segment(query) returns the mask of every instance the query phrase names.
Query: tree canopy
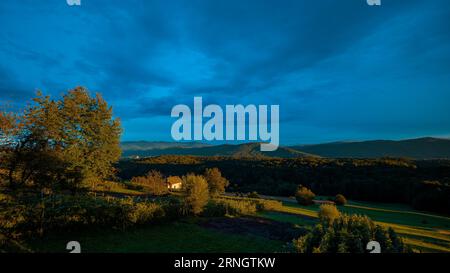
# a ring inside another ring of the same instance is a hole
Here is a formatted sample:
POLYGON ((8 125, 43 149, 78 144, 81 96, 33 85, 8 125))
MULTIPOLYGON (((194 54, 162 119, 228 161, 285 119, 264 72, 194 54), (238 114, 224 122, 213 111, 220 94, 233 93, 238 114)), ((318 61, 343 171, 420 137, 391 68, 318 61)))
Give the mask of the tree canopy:
POLYGON ((216 196, 221 194, 225 192, 225 188, 229 185, 229 181, 225 178, 222 175, 222 174, 218 168, 207 168, 205 171, 204 176, 208 184, 210 194, 213 196, 216 196))
POLYGON ((92 97, 86 89, 81 86, 69 91, 60 100, 55 100, 38 92, 37 96, 24 112, 16 116, 3 112, 0 116, 0 133, 3 149, 9 156, 9 160, 2 166, 8 170, 7 180, 12 188, 27 185, 52 188, 61 187, 74 189, 83 186, 93 185, 97 182, 110 176, 114 173, 113 163, 119 160, 121 154, 120 145, 121 126, 119 120, 114 118, 112 109, 98 93, 92 97))
POLYGON ((371 241, 375 241, 379 243, 381 248, 381 253, 402 253, 411 251, 398 236, 395 231, 391 228, 387 230, 381 226, 374 223, 371 219, 366 216, 352 215, 342 214, 332 221, 328 219, 323 218, 320 223, 315 226, 311 232, 297 239, 293 240, 294 249, 298 252, 303 253, 368 253, 367 244, 371 241))
POLYGON ((313 204, 313 201, 315 197, 315 194, 309 189, 303 186, 300 186, 295 195, 295 197, 297 201, 300 205, 309 205, 313 204))
POLYGON ((207 181, 204 177, 200 175, 189 174, 183 177, 183 185, 185 205, 187 211, 196 215, 201 213, 209 200, 209 193, 207 181))

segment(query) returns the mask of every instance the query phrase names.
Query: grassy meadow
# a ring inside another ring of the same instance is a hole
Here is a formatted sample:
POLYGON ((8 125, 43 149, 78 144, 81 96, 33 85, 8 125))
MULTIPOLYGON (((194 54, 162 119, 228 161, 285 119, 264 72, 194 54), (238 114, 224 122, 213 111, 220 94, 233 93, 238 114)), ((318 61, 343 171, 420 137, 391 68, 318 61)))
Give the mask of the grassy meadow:
POLYGON ((234 253, 238 252, 251 253, 263 253, 281 251, 285 242, 265 239, 259 236, 230 234, 202 227, 193 221, 189 222, 178 222, 148 227, 142 227, 124 232, 117 230, 110 230, 106 231, 98 230, 68 234, 59 234, 40 240, 30 241, 29 247, 38 252, 64 252, 67 238, 73 238, 81 243, 83 252, 92 253, 192 253, 234 253))
MULTIPOLYGON (((450 219, 449 217, 416 211, 404 205, 349 201, 345 206, 339 206, 338 208, 342 213, 351 214, 367 215, 378 224, 387 227, 391 227, 404 238, 406 243, 418 250, 424 252, 450 252, 450 219)), ((312 225, 317 222, 319 205, 301 206, 292 201, 283 201, 283 206, 281 210, 260 213, 259 216, 267 218, 276 221, 287 222, 302 226, 307 226, 312 225)))
MULTIPOLYGON (((257 212, 250 212, 245 215, 235 216, 228 215, 223 217, 190 217, 176 220, 172 222, 140 226, 125 230, 111 229, 86 229, 61 233, 53 233, 45 237, 28 241, 26 246, 34 252, 66 252, 65 245, 69 239, 79 241, 82 245, 83 252, 110 252, 125 253, 156 252, 165 253, 186 252, 190 253, 201 252, 226 253, 232 252, 257 253, 283 252, 290 241, 306 230, 310 230, 318 221, 319 205, 303 206, 296 203, 295 199, 264 196, 260 199, 277 199, 282 200, 257 212)), ((378 224, 385 227, 392 227, 415 252, 450 252, 450 218, 434 214, 416 211, 404 205, 349 201, 346 205, 337 207, 342 213, 349 214, 367 215, 378 224)), ((112 183, 108 188, 97 191, 96 194, 101 195, 131 196, 133 198, 141 198, 147 196, 144 190, 129 189, 123 185, 112 183)), ((226 200, 250 200, 247 198, 227 195, 220 197, 226 200)), ((327 197, 318 197, 319 200, 327 197)))

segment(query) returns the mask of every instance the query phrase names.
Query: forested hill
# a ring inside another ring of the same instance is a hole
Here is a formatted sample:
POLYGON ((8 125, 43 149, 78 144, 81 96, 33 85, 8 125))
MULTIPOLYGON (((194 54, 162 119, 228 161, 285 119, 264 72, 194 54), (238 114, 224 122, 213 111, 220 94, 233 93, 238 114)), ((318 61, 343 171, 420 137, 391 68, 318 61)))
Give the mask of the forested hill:
POLYGON ((368 158, 391 157, 405 157, 417 159, 450 158, 450 139, 434 138, 428 137, 426 138, 410 139, 397 141, 383 140, 354 142, 340 142, 312 145, 302 145, 290 147, 293 149, 308 153, 315 154, 323 157, 338 158, 368 158))
POLYGON ((313 156, 287 147, 279 147, 276 151, 270 152, 260 152, 260 143, 251 143, 235 145, 206 145, 198 143, 180 143, 158 142, 127 142, 122 143, 123 157, 141 156, 139 157, 166 155, 183 155, 206 156, 219 156, 242 157, 270 157, 293 158, 300 157, 313 156))
POLYGON ((450 158, 450 139, 429 138, 422 138, 396 141, 386 140, 382 140, 355 142, 339 142, 311 145, 299 145, 288 147, 279 147, 277 151, 271 152, 260 152, 260 143, 252 143, 233 145, 211 145, 195 142, 148 142, 144 141, 134 142, 122 142, 123 157, 127 157, 140 156, 140 157, 166 155, 184 155, 207 156, 255 157, 270 157, 293 158, 299 157, 314 156, 334 158, 369 158, 392 157, 405 157, 415 159, 432 159, 441 158, 445 159, 450 158))

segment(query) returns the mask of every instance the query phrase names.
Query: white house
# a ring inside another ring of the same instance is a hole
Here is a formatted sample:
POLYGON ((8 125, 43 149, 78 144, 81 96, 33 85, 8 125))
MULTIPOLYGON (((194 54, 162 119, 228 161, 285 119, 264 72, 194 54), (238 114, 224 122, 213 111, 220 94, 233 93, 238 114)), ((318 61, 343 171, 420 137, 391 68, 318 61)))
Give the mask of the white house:
POLYGON ((176 176, 171 176, 167 178, 167 181, 168 189, 173 190, 178 190, 182 188, 182 179, 180 177, 176 176))

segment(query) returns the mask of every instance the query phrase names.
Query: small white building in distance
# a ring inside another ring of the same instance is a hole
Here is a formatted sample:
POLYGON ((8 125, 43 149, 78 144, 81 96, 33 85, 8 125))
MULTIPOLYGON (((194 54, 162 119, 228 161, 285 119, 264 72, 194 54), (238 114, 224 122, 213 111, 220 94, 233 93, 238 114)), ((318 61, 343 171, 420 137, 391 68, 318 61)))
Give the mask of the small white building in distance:
POLYGON ((167 178, 167 183, 169 191, 170 190, 180 190, 182 187, 182 179, 180 177, 176 176, 171 176, 167 178))

